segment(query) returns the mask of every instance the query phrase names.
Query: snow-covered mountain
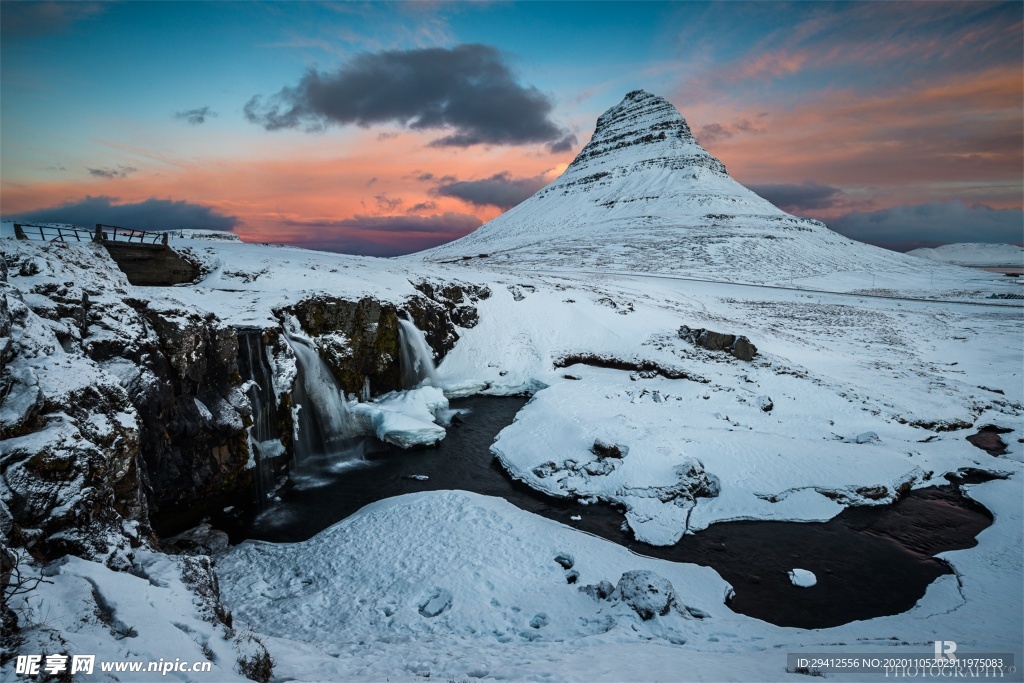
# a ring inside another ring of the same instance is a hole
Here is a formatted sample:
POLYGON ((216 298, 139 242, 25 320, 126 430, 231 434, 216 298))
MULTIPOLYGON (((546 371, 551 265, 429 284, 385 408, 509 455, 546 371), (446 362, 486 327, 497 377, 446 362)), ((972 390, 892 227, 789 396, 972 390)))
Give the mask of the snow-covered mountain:
POLYGON ((935 248, 920 248, 911 251, 907 254, 931 260, 951 263, 959 265, 980 267, 989 266, 1013 266, 1020 267, 1024 266, 1024 248, 1009 244, 967 243, 946 244, 935 248))
POLYGON ((930 267, 919 261, 842 237, 818 221, 790 216, 730 177, 723 163, 702 148, 675 107, 662 98, 637 89, 599 117, 592 139, 559 178, 520 204, 463 238, 409 257, 433 261, 457 260, 487 254, 491 263, 542 268, 590 268, 669 273, 747 282, 772 282, 844 271, 877 272, 918 272, 930 267))

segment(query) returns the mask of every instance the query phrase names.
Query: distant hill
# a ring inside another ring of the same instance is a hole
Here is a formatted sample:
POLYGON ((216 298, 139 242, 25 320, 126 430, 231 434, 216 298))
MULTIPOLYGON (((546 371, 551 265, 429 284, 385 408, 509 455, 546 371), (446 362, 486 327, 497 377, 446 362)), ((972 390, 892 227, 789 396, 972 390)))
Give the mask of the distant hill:
POLYGON ((934 248, 919 248, 906 253, 917 257, 959 265, 980 267, 985 266, 997 266, 1024 267, 1024 248, 1010 244, 970 243, 958 243, 944 245, 934 248))

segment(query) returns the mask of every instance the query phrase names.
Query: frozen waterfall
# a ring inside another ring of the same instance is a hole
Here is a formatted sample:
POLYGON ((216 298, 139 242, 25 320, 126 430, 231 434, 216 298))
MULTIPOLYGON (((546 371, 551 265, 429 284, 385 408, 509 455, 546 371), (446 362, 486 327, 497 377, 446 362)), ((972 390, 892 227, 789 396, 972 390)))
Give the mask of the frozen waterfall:
POLYGON ((399 318, 400 363, 403 388, 410 389, 420 386, 423 382, 435 387, 440 387, 435 365, 433 359, 434 355, 432 350, 427 343, 423 332, 417 328, 412 321, 399 318))
POLYGON ((298 371, 292 403, 299 408, 296 418, 298 425, 296 438, 294 443, 296 459, 300 461, 307 455, 344 455, 356 457, 351 451, 351 439, 359 435, 359 430, 352 417, 343 393, 331 371, 308 339, 286 332, 285 336, 296 357, 298 371))

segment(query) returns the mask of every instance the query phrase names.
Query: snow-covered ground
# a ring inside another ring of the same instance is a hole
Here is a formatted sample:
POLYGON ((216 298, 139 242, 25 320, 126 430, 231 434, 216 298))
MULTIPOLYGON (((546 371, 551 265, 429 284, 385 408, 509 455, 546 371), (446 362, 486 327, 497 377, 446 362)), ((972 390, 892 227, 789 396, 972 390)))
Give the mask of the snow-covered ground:
MULTIPOLYGON (((73 349, 118 331, 117 301, 144 300, 150 308, 211 313, 226 324, 253 329, 282 325, 275 310, 321 293, 354 301, 366 296, 401 307, 423 281, 486 287, 491 295, 473 303, 478 317, 437 369, 435 387, 346 406, 367 429, 409 443, 439 438, 446 395, 531 393, 533 399, 500 434, 492 450, 510 475, 552 495, 619 503, 634 536, 661 545, 725 519, 826 520, 850 505, 884 505, 902 488, 944 483, 944 474, 966 468, 998 472, 1008 478, 966 487, 995 517, 973 548, 942 554, 956 573, 938 578, 914 608, 902 614, 816 630, 785 628, 734 613, 724 604, 729 585, 711 569, 653 559, 494 499, 463 491, 438 491, 379 501, 301 544, 244 543, 216 555, 221 594, 235 616, 231 628, 201 596, 204 571, 150 550, 121 548, 113 565, 73 557, 40 569, 48 580, 13 605, 32 624, 20 652, 93 651, 109 660, 176 658, 210 661, 216 671, 176 678, 201 681, 237 678, 236 660, 268 648, 278 680, 801 680, 786 672, 786 653, 932 652, 934 641, 954 641, 963 652, 1010 652, 1024 660, 1024 306, 986 298, 1016 286, 996 275, 891 253, 847 241, 818 224, 787 216, 729 179, 669 111, 637 112, 631 105, 607 118, 608 130, 559 181, 468 240, 418 258, 381 260, 195 236, 170 240, 205 264, 198 283, 166 288, 131 287, 98 245, 48 245, 3 240, 22 326, 15 341, 36 351, 13 359, 10 372, 57 398, 89 385, 117 387, 138 379, 124 361, 93 363, 73 349), (56 290, 73 303, 86 292, 110 305, 86 333, 33 314, 56 290), (683 327, 745 337, 758 349, 751 361, 697 345, 683 327), (1008 454, 993 457, 964 440, 984 425, 1004 427, 1008 454), (676 137, 649 139, 621 127, 630 119, 634 128, 669 131, 676 137)), ((74 441, 72 428, 42 437, 74 441)))
MULTIPOLYGON (((214 267, 199 284, 169 288, 124 288, 135 295, 216 314, 234 325, 277 325, 271 309, 320 291, 353 299, 369 294, 399 303, 416 292, 409 280, 446 278, 489 287, 493 295, 476 304, 481 322, 462 337, 437 370, 448 393, 535 391, 533 399, 498 439, 494 450, 513 475, 553 494, 618 501, 627 507, 630 527, 641 538, 661 543, 725 519, 827 520, 849 504, 883 504, 903 482, 923 487, 962 467, 1002 471, 1011 479, 972 486, 969 494, 994 512, 995 524, 979 536, 979 547, 945 554, 957 573, 937 580, 917 607, 905 614, 816 631, 782 628, 733 613, 723 604, 728 585, 709 569, 641 558, 619 547, 480 495, 439 491, 377 503, 303 544, 246 543, 217 558, 222 590, 240 633, 249 627, 267 642, 279 677, 303 680, 416 680, 425 677, 531 680, 772 680, 785 678, 786 651, 875 651, 905 642, 926 651, 933 640, 956 640, 962 650, 1021 651, 1021 523, 1024 393, 1021 307, 984 300, 999 278, 967 270, 955 288, 974 300, 947 303, 619 274, 569 273, 516 275, 464 267, 358 258, 261 245, 193 240, 191 250, 214 267), (577 590, 642 569, 670 581, 679 603, 709 615, 699 620, 683 607, 646 622, 620 598, 598 599, 577 590), (751 362, 695 346, 678 333, 682 325, 747 336, 759 351, 751 362), (963 439, 985 423, 1006 427, 1010 454, 994 458, 963 439), (717 497, 684 495, 696 480, 717 482, 717 497), (580 580, 570 585, 555 556, 570 553, 580 580), (597 455, 592 448, 597 440, 625 447, 621 458, 597 455), (593 366, 595 357, 632 364, 637 370, 593 366), (534 469, 550 461, 556 469, 541 478, 534 469), (878 500, 857 492, 886 487, 878 500)), ((141 581, 74 559, 37 589, 30 612, 60 633, 76 634, 80 611, 50 607, 68 598, 88 573, 101 587, 134 581, 147 589, 119 588, 139 634, 127 646, 149 657, 183 657, 217 629, 192 627, 183 588, 141 581), (164 634, 160 619, 194 628, 191 645, 183 650, 164 634), (146 590, 170 597, 162 616, 144 610, 146 590)), ((112 659, 129 657, 117 637, 92 646, 112 659)), ((922 281, 901 274, 877 274, 918 292, 922 281)), ((227 672, 231 661, 213 649, 227 672)))
POLYGON ((951 263, 958 265, 979 267, 990 266, 1008 266, 1020 268, 1024 266, 1024 248, 1010 244, 968 243, 946 244, 935 248, 921 248, 906 252, 911 255, 935 261, 951 263))

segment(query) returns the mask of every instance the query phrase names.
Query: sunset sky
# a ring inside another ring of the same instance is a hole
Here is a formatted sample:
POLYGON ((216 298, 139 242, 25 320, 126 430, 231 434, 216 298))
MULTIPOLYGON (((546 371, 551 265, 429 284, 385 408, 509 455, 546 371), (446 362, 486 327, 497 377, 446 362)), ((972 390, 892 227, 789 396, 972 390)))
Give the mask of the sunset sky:
POLYGON ((180 2, 3 2, 0 6, 0 211, 3 217, 150 228, 204 227, 233 230, 247 240, 281 242, 349 253, 395 256, 462 236, 556 178, 589 139, 598 115, 638 87, 665 97, 679 108, 702 145, 723 161, 733 177, 791 213, 817 218, 850 237, 901 250, 958 241, 1021 242, 1024 183, 1024 2, 774 3, 455 2, 338 3, 180 2))

